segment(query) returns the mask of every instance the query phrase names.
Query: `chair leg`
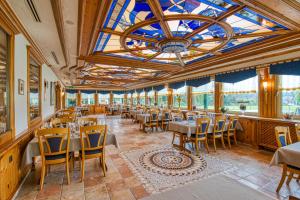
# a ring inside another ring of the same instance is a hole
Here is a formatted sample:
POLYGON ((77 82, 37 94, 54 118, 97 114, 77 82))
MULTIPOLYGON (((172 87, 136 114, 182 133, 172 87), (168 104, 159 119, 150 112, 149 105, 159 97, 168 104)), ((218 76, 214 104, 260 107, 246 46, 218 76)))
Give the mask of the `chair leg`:
POLYGON ((102 168, 104 176, 105 178, 106 174, 106 170, 105 159, 105 154, 103 154, 102 157, 102 168))
POLYGON ((222 145, 225 150, 225 148, 224 137, 222 135, 221 139, 222 145))
POLYGON ((278 186, 276 190, 276 192, 279 192, 286 178, 287 172, 287 167, 288 166, 284 165, 283 166, 282 176, 278 186))
POLYGON ((231 149, 231 145, 230 136, 229 133, 227 137, 228 141, 229 149, 231 149))
POLYGON ((214 136, 213 140, 214 148, 214 149, 216 153, 216 138, 214 136))
POLYGON ((209 152, 209 150, 207 138, 205 141, 205 145, 207 152, 208 154, 209 152))
POLYGON ((83 157, 81 160, 81 183, 84 179, 84 170, 85 166, 84 159, 83 157))
POLYGON ((235 145, 237 145, 236 133, 234 132, 233 136, 234 138, 235 145))
POLYGON ((199 155, 199 150, 198 141, 196 139, 195 142, 196 155, 199 155))
POLYGON ((288 178, 286 182, 286 183, 288 186, 293 177, 294 173, 292 172, 290 172, 288 176, 288 178))
POLYGON ((40 183, 40 190, 42 190, 43 189, 44 181, 46 166, 47 165, 42 164, 41 172, 40 183))
POLYGON ((67 183, 70 184, 70 179, 69 166, 69 162, 67 159, 66 163, 66 167, 67 179, 67 183))
POLYGON ((173 132, 172 144, 174 144, 175 136, 175 132, 173 132))

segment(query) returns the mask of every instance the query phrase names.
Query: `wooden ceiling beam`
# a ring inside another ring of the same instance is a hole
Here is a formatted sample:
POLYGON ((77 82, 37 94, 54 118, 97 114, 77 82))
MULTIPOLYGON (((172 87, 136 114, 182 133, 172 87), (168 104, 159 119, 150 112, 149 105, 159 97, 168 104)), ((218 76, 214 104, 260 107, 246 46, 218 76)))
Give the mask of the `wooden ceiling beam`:
POLYGON ((221 21, 226 18, 241 10, 246 6, 242 5, 236 5, 238 6, 233 6, 228 9, 228 11, 217 17, 216 17, 215 21, 205 23, 205 24, 200 27, 196 29, 192 32, 184 36, 185 39, 188 39, 192 37, 205 30, 209 27, 213 25, 217 22, 221 21))
POLYGON ((126 79, 119 79, 115 78, 99 77, 91 77, 87 76, 89 77, 78 77, 78 79, 83 80, 88 80, 103 81, 119 82, 128 83, 137 82, 140 80, 126 79))
POLYGON ((162 52, 158 52, 150 56, 143 60, 145 62, 147 62, 151 60, 152 59, 153 59, 161 54, 162 54, 162 52))
POLYGON ((180 54, 181 53, 175 53, 176 56, 179 62, 181 67, 184 67, 185 65, 185 64, 180 54))
POLYGON ((108 54, 115 53, 123 53, 135 51, 139 51, 143 50, 154 49, 154 47, 150 46, 148 47, 139 47, 130 49, 126 49, 112 50, 100 52, 99 51, 95 52, 95 54, 100 53, 108 54))
MULTIPOLYGON (((127 37, 132 39, 141 40, 149 42, 158 42, 158 40, 151 38, 149 38, 137 35, 129 34, 128 33, 127 37)), ((115 35, 121 36, 124 34, 121 32, 117 31, 107 28, 105 28, 100 31, 102 32, 115 35)))
POLYGON ((175 65, 164 63, 145 62, 141 60, 128 59, 115 56, 110 56, 103 54, 96 54, 98 55, 81 56, 77 59, 82 60, 83 60, 90 63, 98 64, 113 65, 126 67, 139 68, 156 70, 161 71, 177 71, 182 69, 182 68, 176 65, 175 65))

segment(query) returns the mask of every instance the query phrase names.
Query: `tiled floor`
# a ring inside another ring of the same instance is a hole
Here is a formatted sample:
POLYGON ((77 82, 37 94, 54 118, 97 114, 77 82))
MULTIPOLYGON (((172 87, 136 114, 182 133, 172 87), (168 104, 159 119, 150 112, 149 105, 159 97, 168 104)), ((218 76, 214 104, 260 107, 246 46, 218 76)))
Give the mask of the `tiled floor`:
MULTIPOLYGON (((120 145, 120 149, 116 149, 113 145, 106 148, 108 172, 105 178, 99 166, 98 160, 89 160, 86 165, 84 182, 80 182, 79 162, 76 163, 75 169, 72 173, 71 185, 67 185, 64 173, 64 166, 56 166, 51 168, 50 174, 46 177, 44 189, 40 192, 38 183, 39 177, 39 168, 37 163, 37 169, 28 176, 17 197, 18 200, 33 199, 63 199, 122 200, 140 199, 149 195, 144 188, 142 184, 134 174, 133 174, 119 154, 122 151, 132 150, 144 148, 150 145, 163 145, 171 143, 172 134, 168 132, 164 132, 144 133, 139 130, 139 126, 128 119, 121 119, 116 117, 107 120, 110 132, 116 134, 120 145)), ((229 150, 218 149, 216 155, 221 156, 228 160, 240 164, 238 169, 229 173, 228 175, 244 184, 268 194, 279 199, 287 199, 291 194, 300 198, 300 184, 293 180, 288 188, 285 184, 278 195, 275 191, 280 178, 281 170, 279 167, 268 167, 273 153, 254 149, 243 145, 238 145, 229 150)))

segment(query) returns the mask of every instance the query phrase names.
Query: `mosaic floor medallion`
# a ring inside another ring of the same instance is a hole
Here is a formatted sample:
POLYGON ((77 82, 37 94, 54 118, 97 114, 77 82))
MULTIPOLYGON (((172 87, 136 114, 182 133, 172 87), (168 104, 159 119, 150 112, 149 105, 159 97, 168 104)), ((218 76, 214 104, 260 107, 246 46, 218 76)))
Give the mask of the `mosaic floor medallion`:
POLYGON ((201 157, 197 157, 192 155, 185 152, 181 152, 174 149, 170 149, 158 149, 146 152, 141 155, 139 159, 140 164, 146 169, 150 170, 157 173, 167 175, 172 175, 172 176, 176 175, 195 174, 205 169, 207 165, 206 161, 201 157))
POLYGON ((150 193, 155 193, 164 191, 184 185, 198 180, 219 174, 228 170, 232 170, 233 166, 229 163, 216 157, 211 154, 202 154, 201 156, 197 156, 184 152, 175 149, 171 146, 157 146, 146 149, 140 149, 121 153, 121 155, 133 172, 141 181, 146 189, 150 193))

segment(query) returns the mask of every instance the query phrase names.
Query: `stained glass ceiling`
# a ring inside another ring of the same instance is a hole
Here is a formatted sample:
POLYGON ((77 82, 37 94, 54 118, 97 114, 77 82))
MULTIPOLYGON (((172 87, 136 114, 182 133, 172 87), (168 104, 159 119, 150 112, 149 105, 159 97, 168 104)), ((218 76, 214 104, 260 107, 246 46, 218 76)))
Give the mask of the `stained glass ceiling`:
POLYGON ((284 30, 288 30, 286 27, 261 15, 246 7, 238 4, 230 0, 153 0, 149 1, 143 0, 113 0, 103 28, 100 32, 94 51, 110 55, 133 59, 139 59, 148 62, 159 62, 185 65, 230 51, 268 38, 277 36, 276 31, 284 30), (157 19, 160 14, 162 19, 157 19))

